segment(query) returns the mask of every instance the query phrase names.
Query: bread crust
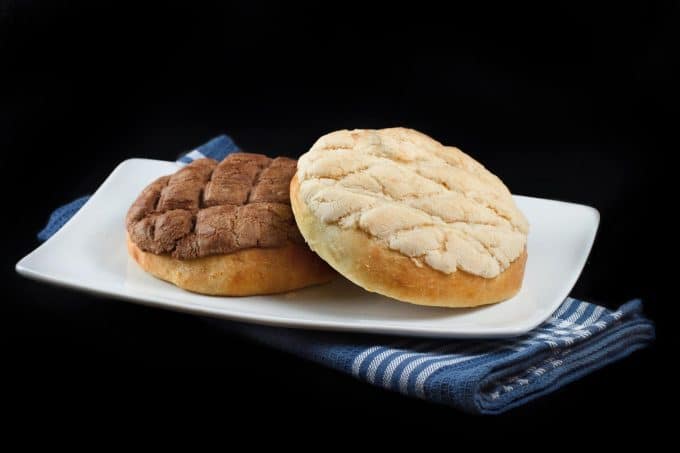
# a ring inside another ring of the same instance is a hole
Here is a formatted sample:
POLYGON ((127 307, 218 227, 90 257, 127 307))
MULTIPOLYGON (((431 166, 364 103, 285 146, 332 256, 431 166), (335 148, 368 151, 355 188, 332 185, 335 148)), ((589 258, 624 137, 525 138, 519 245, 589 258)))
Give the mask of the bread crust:
POLYGON ((369 291, 379 293, 401 301, 421 305, 448 307, 471 307, 500 302, 517 294, 521 288, 527 256, 526 250, 499 275, 493 278, 485 278, 459 270, 448 275, 424 265, 418 265, 409 257, 391 250, 377 240, 365 233, 355 229, 344 229, 336 225, 323 223, 309 209, 299 195, 299 181, 295 175, 290 184, 291 205, 298 227, 311 249, 341 274, 356 284, 369 291))
POLYGON ((243 296, 284 292, 331 281, 337 274, 325 263, 303 244, 290 243, 282 247, 272 248, 251 248, 230 253, 185 260, 178 259, 166 254, 159 255, 143 251, 127 235, 127 246, 129 255, 146 271, 158 278, 172 283, 186 290, 207 295, 232 296, 243 296))

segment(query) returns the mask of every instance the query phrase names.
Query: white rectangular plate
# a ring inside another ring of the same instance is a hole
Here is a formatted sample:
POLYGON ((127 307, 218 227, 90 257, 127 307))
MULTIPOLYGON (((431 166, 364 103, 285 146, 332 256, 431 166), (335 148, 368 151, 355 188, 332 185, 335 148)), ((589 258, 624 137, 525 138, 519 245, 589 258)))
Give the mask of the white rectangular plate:
POLYGON ((445 337, 498 337, 519 335, 530 330, 549 317, 569 293, 582 270, 593 243, 599 223, 599 214, 593 207, 516 195, 515 199, 531 224, 528 245, 528 259, 523 287, 517 296, 500 304, 472 309, 453 309, 422 307, 399 302, 364 290, 341 278, 334 283, 278 295, 243 297, 223 297, 203 296, 188 292, 146 274, 126 254, 124 220, 127 210, 141 190, 157 177, 177 171, 178 163, 143 159, 130 159, 119 165, 78 213, 55 235, 17 263, 16 270, 23 276, 51 283, 145 304, 193 313, 249 322, 290 327, 355 331, 416 336, 445 337))

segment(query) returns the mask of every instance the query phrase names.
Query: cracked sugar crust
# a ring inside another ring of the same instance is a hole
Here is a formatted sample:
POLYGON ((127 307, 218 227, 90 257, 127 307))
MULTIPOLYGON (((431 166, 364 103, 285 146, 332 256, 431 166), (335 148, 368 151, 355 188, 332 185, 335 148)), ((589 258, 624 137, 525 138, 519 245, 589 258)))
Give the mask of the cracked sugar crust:
POLYGON ((157 254, 168 254, 179 259, 190 259, 219 254, 225 254, 244 249, 280 247, 292 242, 303 243, 290 208, 289 185, 296 168, 296 160, 281 157, 273 159, 263 155, 246 153, 234 153, 219 163, 211 159, 199 159, 179 170, 175 174, 159 178, 144 189, 129 210, 126 219, 126 227, 131 239, 141 250, 157 254))
POLYGON ((377 130, 341 130, 323 136, 298 160, 297 177, 300 183, 300 197, 315 216, 325 223, 360 230, 385 244, 390 249, 412 258, 418 266, 426 265, 447 274, 460 270, 486 278, 496 277, 521 255, 525 249, 529 227, 527 220, 514 203, 510 192, 501 180, 472 158, 457 148, 443 145, 428 136, 411 129, 392 128, 377 130))

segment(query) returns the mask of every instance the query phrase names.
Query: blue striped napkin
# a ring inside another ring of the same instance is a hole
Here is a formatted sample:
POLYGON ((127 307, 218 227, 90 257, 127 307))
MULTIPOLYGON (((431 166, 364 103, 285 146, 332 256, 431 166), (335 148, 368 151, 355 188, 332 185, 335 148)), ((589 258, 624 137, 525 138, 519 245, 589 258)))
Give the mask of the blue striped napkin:
MULTIPOLYGON (((622 358, 647 345, 655 338, 653 323, 642 315, 642 303, 638 300, 630 301, 615 311, 568 297, 557 311, 544 323, 529 333, 516 338, 497 340, 438 340, 309 331, 215 321, 250 338, 344 372, 366 382, 408 395, 453 406, 467 412, 490 414, 500 413, 555 390, 597 369, 622 358)), ((220 160, 239 149, 228 136, 220 136, 180 158, 180 162, 188 163, 203 156, 220 160)), ((83 197, 53 211, 47 226, 38 234, 39 239, 46 240, 67 222, 89 197, 83 197)))

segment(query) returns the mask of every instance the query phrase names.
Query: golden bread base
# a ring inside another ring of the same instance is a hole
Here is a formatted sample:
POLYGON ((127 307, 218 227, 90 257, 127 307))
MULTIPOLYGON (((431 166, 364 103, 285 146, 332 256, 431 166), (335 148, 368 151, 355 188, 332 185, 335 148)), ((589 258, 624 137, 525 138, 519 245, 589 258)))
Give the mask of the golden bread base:
POLYGON ((227 254, 210 256, 187 260, 180 260, 167 255, 158 255, 143 251, 127 237, 127 246, 129 254, 146 272, 186 290, 207 295, 234 296, 243 296, 284 292, 331 281, 336 275, 330 267, 304 245, 291 243, 280 248, 251 248, 227 254))

